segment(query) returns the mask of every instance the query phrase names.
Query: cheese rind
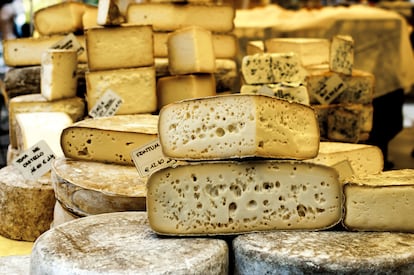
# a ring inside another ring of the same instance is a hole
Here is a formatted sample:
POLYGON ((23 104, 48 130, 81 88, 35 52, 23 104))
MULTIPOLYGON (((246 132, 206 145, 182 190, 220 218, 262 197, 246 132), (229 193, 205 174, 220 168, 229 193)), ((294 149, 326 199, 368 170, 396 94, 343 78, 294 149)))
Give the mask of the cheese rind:
POLYGON ((158 116, 154 115, 121 115, 82 120, 64 129, 61 136, 61 145, 65 156, 77 160, 86 160, 127 165, 134 165, 130 155, 133 150, 150 142, 157 138, 157 128, 158 116))
POLYGON ((53 217, 53 221, 51 225, 51 228, 53 228, 67 222, 80 218, 80 216, 78 216, 69 211, 70 210, 65 209, 59 201, 56 201, 54 208, 53 217))
POLYGON ((225 240, 201 238, 159 238, 148 226, 147 216, 145 212, 121 212, 95 215, 72 221, 52 229, 36 240, 31 256, 30 269, 30 274, 64 274, 75 273, 80 275, 91 274, 161 274, 165 273, 182 274, 216 274, 223 275, 228 274, 229 266, 229 249, 225 240))
POLYGON ((67 209, 74 214, 78 216, 86 216, 111 212, 132 211, 145 211, 146 190, 145 186, 146 178, 141 178, 138 173, 135 167, 122 165, 108 164, 90 161, 79 161, 63 158, 59 158, 54 161, 52 165, 52 182, 57 200, 67 209))
POLYGON ((314 112, 311 107, 301 104, 263 95, 247 95, 235 94, 180 101, 166 106, 160 111, 159 130, 159 137, 164 154, 169 157, 180 159, 211 159, 251 157, 255 156, 264 157, 302 159, 311 158, 317 155, 319 144, 319 126, 314 112))
POLYGON ((172 168, 168 168, 155 172, 149 177, 147 185, 147 210, 151 228, 159 234, 166 235, 199 235, 232 234, 255 231, 301 229, 307 229, 316 230, 330 227, 340 222, 342 209, 341 196, 341 187, 338 180, 338 175, 334 169, 302 162, 264 161, 254 161, 236 162, 221 161, 211 162, 193 163, 172 168))

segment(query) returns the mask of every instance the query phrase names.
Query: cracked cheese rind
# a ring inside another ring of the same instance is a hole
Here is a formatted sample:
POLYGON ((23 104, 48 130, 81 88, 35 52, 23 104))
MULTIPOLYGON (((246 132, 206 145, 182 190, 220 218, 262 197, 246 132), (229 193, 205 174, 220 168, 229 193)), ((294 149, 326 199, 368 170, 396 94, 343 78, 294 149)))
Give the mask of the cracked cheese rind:
POLYGON ((227 275, 229 268, 229 249, 226 241, 218 239, 198 238, 162 238, 156 235, 149 227, 146 212, 118 212, 90 216, 68 222, 50 230, 37 239, 33 247, 30 264, 30 274, 76 274, 80 275, 93 274, 116 274, 120 275, 135 274, 210 274, 227 275))
POLYGON ((199 235, 236 234, 253 231, 301 229, 315 230, 328 228, 338 223, 341 219, 342 207, 341 199, 342 195, 337 173, 333 168, 301 162, 279 161, 253 161, 247 162, 205 161, 179 166, 175 168, 167 168, 153 173, 149 178, 147 184, 147 210, 150 224, 154 231, 163 235, 199 235))
POLYGON ((88 161, 79 161, 63 158, 59 158, 54 161, 52 165, 52 182, 57 200, 61 203, 63 207, 78 216, 86 216, 111 212, 132 211, 145 211, 146 189, 145 184, 147 178, 141 178, 138 173, 135 167, 122 165, 110 164, 88 161))
POLYGON ((64 129, 61 136, 61 144, 64 155, 68 158, 79 160, 86 160, 126 165, 134 165, 130 155, 133 150, 150 142, 157 138, 157 129, 158 115, 121 115, 82 120, 64 129))
POLYGON ((414 210, 414 173, 414 169, 404 169, 400 170, 395 170, 385 171, 377 174, 355 177, 347 181, 344 186, 344 195, 345 195, 343 224, 348 230, 363 231, 391 231, 414 232, 414 223, 412 220, 412 214, 414 210))
POLYGON ((225 158, 264 157, 302 159, 312 158, 317 155, 319 144, 319 131, 318 122, 312 108, 305 105, 263 95, 248 95, 235 94, 187 100, 170 104, 161 109, 158 129, 160 141, 164 154, 170 158, 198 160, 203 159, 220 159, 225 158))

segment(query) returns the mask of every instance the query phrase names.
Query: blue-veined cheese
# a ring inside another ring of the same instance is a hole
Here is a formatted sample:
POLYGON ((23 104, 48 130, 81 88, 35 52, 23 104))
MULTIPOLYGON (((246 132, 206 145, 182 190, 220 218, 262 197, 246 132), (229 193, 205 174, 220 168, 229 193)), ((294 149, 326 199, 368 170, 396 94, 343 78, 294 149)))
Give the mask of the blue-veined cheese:
POLYGON ((329 62, 329 66, 331 71, 347 75, 351 75, 352 73, 354 62, 354 41, 351 36, 343 35, 335 35, 331 40, 329 62))
POLYGON ((245 84, 241 86, 240 93, 243 94, 261 94, 271 96, 273 96, 291 101, 297 102, 303 104, 309 105, 309 95, 306 86, 300 84, 294 85, 285 84, 281 83, 276 83, 274 84, 252 85, 245 84))

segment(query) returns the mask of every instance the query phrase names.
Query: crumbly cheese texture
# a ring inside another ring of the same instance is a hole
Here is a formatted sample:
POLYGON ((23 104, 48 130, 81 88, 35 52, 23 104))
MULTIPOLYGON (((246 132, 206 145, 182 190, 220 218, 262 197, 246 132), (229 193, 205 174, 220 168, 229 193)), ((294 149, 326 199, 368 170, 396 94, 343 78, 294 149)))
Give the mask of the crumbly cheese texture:
POLYGON ((97 16, 96 21, 98 25, 106 26, 110 26, 114 25, 117 26, 121 24, 126 22, 126 12, 129 4, 134 3, 134 0, 102 0, 98 2, 98 12, 97 16))
POLYGON ((345 196, 343 225, 350 230, 363 231, 391 231, 414 232, 414 222, 412 222, 412 214, 414 210, 414 206, 412 202, 414 199, 414 170, 410 169, 404 169, 400 170, 391 170, 372 175, 367 175, 353 178, 348 180, 344 186, 344 194, 345 196))
POLYGON ((226 158, 263 157, 302 159, 312 158, 317 155, 319 144, 319 131, 318 122, 312 108, 305 105, 263 95, 248 95, 234 94, 180 101, 166 106, 160 111, 159 130, 159 137, 164 154, 172 158, 185 159, 219 159, 226 158))
POLYGON ((233 234, 256 231, 303 229, 316 230, 330 227, 340 222, 342 209, 341 204, 341 189, 338 179, 338 175, 334 169, 302 162, 262 161, 230 162, 226 161, 214 162, 209 161, 185 165, 158 171, 151 175, 147 184, 147 209, 150 225, 157 233, 165 235, 200 235, 233 234))
POLYGON ((354 64, 354 41, 351 36, 341 35, 337 35, 332 38, 330 47, 329 66, 330 70, 337 73, 341 73, 347 75, 352 75, 353 66, 354 64))
POLYGON ((307 74, 307 72, 302 66, 298 55, 294 53, 263 53, 261 54, 247 55, 243 57, 241 65, 241 73, 246 84, 266 84, 280 82, 296 82, 303 83, 307 74))
POLYGON ((224 4, 220 5, 216 4, 181 4, 181 5, 170 3, 134 3, 129 5, 127 12, 127 22, 132 24, 145 25, 152 25, 154 31, 174 31, 181 28, 191 26, 198 26, 214 32, 220 33, 231 32, 234 28, 235 9, 230 5, 224 4))
POLYGON ((65 156, 77 160, 85 160, 126 165, 134 165, 130 155, 133 150, 150 142, 157 138, 157 131, 158 115, 143 115, 121 115, 82 120, 64 129, 61 136, 61 145, 65 156))
POLYGON ((55 199, 50 177, 50 173, 47 173, 36 181, 26 180, 15 166, 10 165, 0 169, 0 235, 13 240, 33 241, 50 228, 50 225, 53 219, 53 208, 55 203, 55 199))
POLYGON ((67 223, 50 230, 39 238, 34 245, 31 256, 30 269, 30 274, 66 274, 73 273, 81 275, 92 274, 164 274, 168 273, 177 274, 214 274, 223 275, 228 274, 229 266, 229 249, 226 241, 218 239, 196 238, 160 238, 149 227, 146 212, 117 212, 90 216, 67 223))
POLYGON ((328 39, 306 38, 272 38, 264 41, 266 52, 271 53, 281 53, 292 52, 296 53, 299 57, 302 65, 306 67, 311 66, 325 64, 329 64, 330 42, 328 39))
POLYGON ((47 51, 42 55, 41 74, 41 94, 49 101, 66 98, 71 98, 76 96, 77 92, 77 54, 76 50, 70 50, 52 49, 47 51))
POLYGON ((200 27, 192 26, 177 30, 169 34, 167 42, 168 52, 169 71, 172 75, 196 73, 214 73, 216 69, 215 66, 215 58, 212 37, 212 35, 210 31, 200 27))
POLYGON ((152 66, 154 62, 153 51, 153 38, 151 26, 137 25, 128 26, 105 28, 90 28, 85 31, 86 46, 88 61, 88 66, 91 71, 114 69, 139 67, 148 66, 152 66))
POLYGON ((271 96, 273 96, 291 101, 297 102, 302 104, 309 105, 310 101, 309 100, 309 95, 306 86, 302 85, 293 85, 291 86, 280 83, 276 83, 274 84, 252 85, 245 84, 241 86, 240 93, 243 94, 261 94, 271 96))
POLYGON ((186 75, 168 76, 159 78, 157 82, 157 90, 158 108, 160 109, 165 105, 186 99, 197 98, 211 96, 216 96, 216 83, 215 78, 213 74, 190 74, 186 75))
POLYGON ((131 166, 103 163, 91 161, 80 161, 63 158, 59 158, 54 161, 52 167, 52 182, 57 200, 67 209, 78 216, 87 216, 96 214, 126 211, 145 211, 146 187, 145 189, 146 178, 141 178, 138 173, 135 167, 131 166))
POLYGON ((135 114, 150 113, 157 111, 156 80, 156 73, 154 67, 140 67, 136 68, 96 71, 86 72, 85 77, 87 90, 86 95, 88 110, 89 111, 100 101, 105 92, 109 91, 113 92, 122 99, 122 102, 115 114, 120 115, 135 114))

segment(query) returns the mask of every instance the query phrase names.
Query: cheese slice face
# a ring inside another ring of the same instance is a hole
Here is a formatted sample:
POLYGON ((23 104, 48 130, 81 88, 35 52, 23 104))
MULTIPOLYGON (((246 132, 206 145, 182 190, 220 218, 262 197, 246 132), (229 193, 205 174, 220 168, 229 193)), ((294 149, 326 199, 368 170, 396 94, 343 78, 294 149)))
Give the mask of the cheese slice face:
POLYGON ((403 169, 401 170, 391 170, 372 175, 367 175, 353 178, 348 180, 344 187, 345 202, 344 207, 345 212, 343 220, 344 226, 350 230, 363 231, 385 231, 414 232, 414 223, 412 219, 412 214, 414 210, 414 206, 412 202, 414 199, 414 170, 410 169, 403 169))
POLYGON ((146 115, 121 115, 82 120, 64 129, 61 136, 61 145, 65 156, 77 160, 84 160, 127 165, 134 165, 130 155, 133 150, 150 142, 157 138, 157 130, 158 116, 154 115, 146 115))
POLYGON ((329 64, 330 70, 337 73, 341 73, 347 75, 352 75, 352 71, 354 63, 354 41, 351 36, 341 35, 337 35, 332 38, 331 43, 330 49, 329 64))
POLYGON ((162 148, 165 155, 172 158, 185 159, 220 159, 224 158, 263 157, 303 159, 316 157, 319 146, 319 131, 318 122, 312 108, 305 105, 263 95, 248 95, 234 94, 180 101, 166 106, 160 111, 159 136, 162 148))
POLYGON ((96 21, 98 25, 106 26, 109 25, 119 25, 126 22, 126 12, 129 4, 135 2, 134 0, 102 0, 98 2, 98 13, 96 21))
POLYGON ((255 40, 253 41, 248 41, 246 47, 246 54, 248 55, 252 55, 260 53, 264 53, 265 51, 264 41, 259 40, 255 40))
POLYGON ((260 94, 277 97, 283 99, 296 102, 307 105, 309 105, 309 95, 306 86, 302 85, 296 85, 290 86, 279 83, 274 84, 252 85, 246 84, 241 86, 240 93, 243 94, 260 94))
POLYGON ((155 67, 140 67, 135 68, 86 72, 85 77, 87 89, 86 98, 87 98, 88 112, 100 101, 105 92, 111 91, 118 95, 123 101, 119 108, 115 114, 120 115, 146 113, 151 113, 157 110, 156 82, 155 67))
POLYGON ((53 49, 45 52, 42 57, 41 72, 41 94, 49 101, 66 98, 71 98, 76 96, 77 92, 77 52, 73 50, 57 50, 53 49))
POLYGON ((160 170, 150 176, 147 186, 147 209, 150 224, 154 231, 163 235, 203 235, 234 234, 257 231, 300 229, 307 229, 316 230, 330 227, 340 222, 342 209, 341 198, 341 188, 336 171, 332 168, 310 164, 304 162, 260 161, 255 162, 251 161, 239 162, 220 161, 215 162, 201 162, 160 170))

